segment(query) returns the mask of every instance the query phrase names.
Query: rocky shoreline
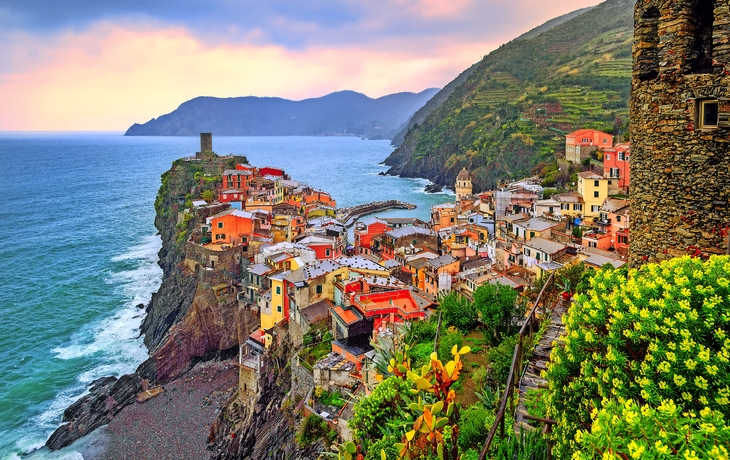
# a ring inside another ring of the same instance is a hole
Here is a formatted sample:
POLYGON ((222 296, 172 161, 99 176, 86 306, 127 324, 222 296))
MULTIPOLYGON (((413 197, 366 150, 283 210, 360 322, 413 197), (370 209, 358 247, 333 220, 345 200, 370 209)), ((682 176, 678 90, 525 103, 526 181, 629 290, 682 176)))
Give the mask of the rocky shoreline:
MULTIPOLYGON (((189 193, 195 182, 183 159, 174 162, 171 170, 164 174, 156 205, 155 224, 163 240, 158 262, 163 271, 163 282, 146 307, 147 314, 141 326, 144 342, 150 351, 148 359, 141 364, 133 374, 100 379, 92 383, 87 394, 64 411, 63 423, 49 438, 45 445, 52 450, 61 449, 115 419, 125 407, 134 406, 130 411, 150 403, 136 404, 139 394, 149 389, 173 385, 199 362, 230 358, 238 354, 239 330, 248 330, 256 318, 251 312, 240 309, 235 298, 217 298, 210 287, 223 281, 222 269, 212 274, 197 262, 186 245, 177 243, 179 197, 189 193)), ((237 264, 231 264, 227 273, 236 275, 237 264)))

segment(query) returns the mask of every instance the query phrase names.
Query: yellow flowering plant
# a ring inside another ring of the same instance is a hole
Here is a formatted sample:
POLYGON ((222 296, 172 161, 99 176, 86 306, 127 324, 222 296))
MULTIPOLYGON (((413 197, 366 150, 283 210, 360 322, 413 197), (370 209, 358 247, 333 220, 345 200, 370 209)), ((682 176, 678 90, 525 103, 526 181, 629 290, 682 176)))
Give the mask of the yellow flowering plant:
POLYGON ((609 401, 632 400, 642 407, 657 408, 665 401, 674 401, 684 412, 697 414, 706 409, 730 418, 730 256, 714 256, 705 261, 688 256, 629 270, 602 269, 591 278, 589 290, 574 297, 574 302, 564 319, 566 330, 563 347, 555 347, 545 373, 549 383, 547 398, 548 416, 558 422, 553 431, 556 457, 569 458, 577 447, 576 432, 589 433, 597 415, 609 401))

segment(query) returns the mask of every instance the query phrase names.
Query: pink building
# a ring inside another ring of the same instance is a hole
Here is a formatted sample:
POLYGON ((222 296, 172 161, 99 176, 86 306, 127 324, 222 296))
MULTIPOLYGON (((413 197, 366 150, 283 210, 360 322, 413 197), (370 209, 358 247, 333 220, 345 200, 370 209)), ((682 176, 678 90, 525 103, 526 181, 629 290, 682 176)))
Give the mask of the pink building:
POLYGON ((579 164, 592 153, 591 152, 599 148, 604 149, 613 147, 613 139, 612 135, 599 131, 591 129, 582 129, 566 135, 566 160, 573 163, 579 164))
POLYGON ((630 143, 622 143, 610 148, 604 149, 604 177, 617 182, 617 188, 626 191, 630 185, 630 143))

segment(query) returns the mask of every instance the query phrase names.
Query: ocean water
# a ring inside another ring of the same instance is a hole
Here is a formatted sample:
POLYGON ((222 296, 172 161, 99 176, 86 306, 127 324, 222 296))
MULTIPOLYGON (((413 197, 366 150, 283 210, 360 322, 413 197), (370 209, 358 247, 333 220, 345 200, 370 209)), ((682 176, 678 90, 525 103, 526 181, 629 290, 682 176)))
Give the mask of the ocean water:
MULTIPOLYGON (((200 145, 196 137, 125 137, 118 133, 22 133, 0 132, 0 192, 0 220, 4 225, 0 247, 0 459, 82 459, 84 440, 53 454, 43 447, 48 436, 59 426, 64 408, 84 394, 89 383, 98 378, 132 372, 148 355, 138 334, 144 312, 135 306, 147 303, 161 281, 162 273, 156 263, 161 243, 153 224, 153 204, 161 176, 176 158, 193 155, 200 145)), ((339 137, 214 137, 213 146, 216 153, 246 155, 252 165, 282 167, 294 178, 332 193, 340 207, 378 200, 399 199, 418 205, 416 211, 388 210, 380 215, 419 217, 428 221, 431 205, 453 200, 452 193, 428 194, 422 191, 427 181, 377 175, 388 168, 379 164, 393 151, 388 142, 339 137)))

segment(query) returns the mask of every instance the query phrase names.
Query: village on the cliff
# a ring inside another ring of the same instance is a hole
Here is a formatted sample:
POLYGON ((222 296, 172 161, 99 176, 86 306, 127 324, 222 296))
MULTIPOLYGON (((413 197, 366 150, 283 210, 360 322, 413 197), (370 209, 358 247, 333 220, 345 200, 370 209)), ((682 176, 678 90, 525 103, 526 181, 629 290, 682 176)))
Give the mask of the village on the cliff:
MULTIPOLYGON (((255 395, 266 349, 285 338, 296 348, 293 370, 302 395, 318 387, 330 390, 359 388, 367 393, 382 379, 372 361, 376 353, 371 343, 391 336, 400 323, 430 317, 441 294, 455 291, 471 299, 478 286, 487 283, 508 285, 520 293, 538 277, 579 261, 594 269, 610 264, 617 268, 625 264, 629 242, 629 201, 625 198, 630 184, 630 144, 613 144, 612 136, 599 131, 585 129, 566 135, 566 158, 558 161, 567 169, 571 165, 580 169, 574 191, 546 196, 537 176, 501 185, 494 190, 474 193, 469 172, 465 168, 456 177, 454 202, 432 206, 430 223, 414 218, 362 217, 385 208, 410 206, 396 201, 372 203, 340 210, 331 195, 290 178, 281 168, 236 164, 234 169, 224 169, 222 158, 212 154, 212 134, 201 133, 201 152, 185 161, 204 162, 207 170, 220 179, 216 196, 193 197, 178 215, 178 221, 195 216, 202 225, 185 237, 197 259, 185 262, 203 269, 219 302, 233 303, 257 313, 261 324, 244 333, 239 355, 240 391, 255 395), (348 227, 354 223, 353 240, 348 238, 348 227)), ((346 419, 347 413, 332 414, 325 412, 319 414, 330 421, 346 419)))

